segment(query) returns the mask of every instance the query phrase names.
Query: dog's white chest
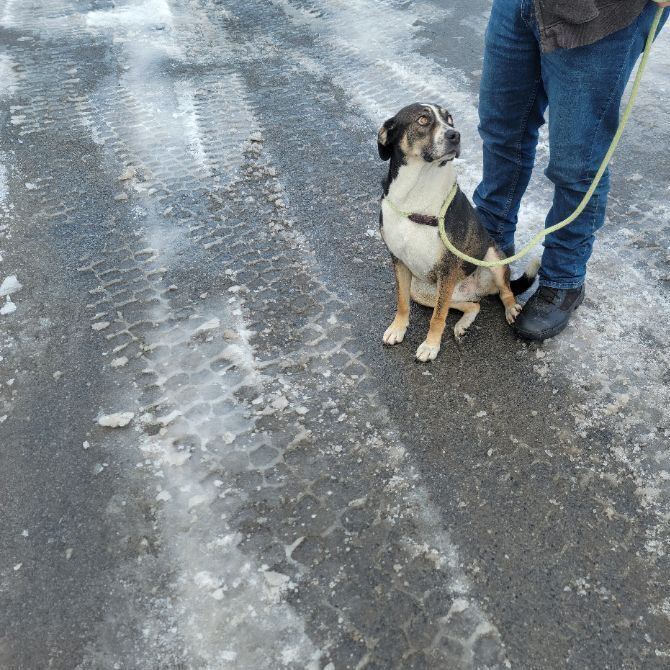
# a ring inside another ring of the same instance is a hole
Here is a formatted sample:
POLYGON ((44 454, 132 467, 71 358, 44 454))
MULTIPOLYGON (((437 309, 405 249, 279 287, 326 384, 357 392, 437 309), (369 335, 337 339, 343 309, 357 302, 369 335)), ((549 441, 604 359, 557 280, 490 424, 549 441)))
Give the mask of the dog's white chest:
POLYGON ((382 230, 382 236, 390 252, 407 266, 412 274, 419 279, 426 279, 441 257, 444 251, 437 227, 415 222, 397 214, 388 207, 384 207, 384 216, 382 230))
POLYGON ((455 175, 452 163, 441 165, 419 161, 411 161, 399 168, 396 178, 391 182, 387 195, 382 201, 382 213, 383 217, 382 236, 392 254, 404 263, 417 279, 426 280, 444 253, 445 249, 439 237, 438 227, 411 221, 397 212, 396 206, 403 211, 431 215, 437 215, 447 194, 455 182, 455 175), (385 198, 389 199, 396 205, 392 208, 385 198))
POLYGON ((392 254, 406 265, 413 275, 420 279, 426 280, 428 276, 440 259, 444 251, 437 227, 413 222, 395 212, 389 206, 383 206, 383 224, 381 232, 384 241, 392 254))

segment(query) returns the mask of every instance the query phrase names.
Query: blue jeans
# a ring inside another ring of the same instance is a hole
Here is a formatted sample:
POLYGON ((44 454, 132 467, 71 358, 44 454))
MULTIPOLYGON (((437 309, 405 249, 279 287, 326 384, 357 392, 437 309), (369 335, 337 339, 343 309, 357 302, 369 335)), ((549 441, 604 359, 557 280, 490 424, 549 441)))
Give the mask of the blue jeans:
MULTIPOLYGON (((621 97, 637 59, 643 49, 657 7, 651 1, 631 25, 591 45, 546 54, 541 52, 533 0, 494 0, 485 40, 485 51, 479 103, 480 133, 483 143, 483 178, 473 197, 480 219, 499 246, 504 249, 513 246, 520 202, 531 176, 540 126, 544 123, 544 112, 549 105, 549 163, 545 173, 555 186, 552 206, 546 218, 545 228, 572 214, 588 189, 618 126, 621 97)), ((545 237, 539 284, 558 288, 577 288, 583 284, 596 232, 604 223, 610 176, 606 171, 588 206, 572 224, 545 237)), ((661 23, 668 18, 666 9, 661 23)))

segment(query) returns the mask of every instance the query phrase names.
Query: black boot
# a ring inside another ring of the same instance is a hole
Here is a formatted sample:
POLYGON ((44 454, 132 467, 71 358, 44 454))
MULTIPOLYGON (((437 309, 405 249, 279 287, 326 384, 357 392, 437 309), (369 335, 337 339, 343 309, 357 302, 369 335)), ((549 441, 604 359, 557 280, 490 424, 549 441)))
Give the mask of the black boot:
POLYGON ((527 302, 514 324, 515 333, 525 339, 540 341, 554 336, 561 332, 567 325, 571 314, 582 302, 585 294, 584 286, 574 289, 560 289, 544 286, 540 286, 527 302))

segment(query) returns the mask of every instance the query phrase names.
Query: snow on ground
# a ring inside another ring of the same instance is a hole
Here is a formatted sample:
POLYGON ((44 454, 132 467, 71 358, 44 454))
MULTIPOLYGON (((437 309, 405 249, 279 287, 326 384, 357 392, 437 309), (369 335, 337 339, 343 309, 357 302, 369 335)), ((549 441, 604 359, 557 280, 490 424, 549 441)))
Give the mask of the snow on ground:
POLYGON ((7 199, 7 170, 5 164, 6 157, 0 152, 0 210, 5 210, 6 201, 7 199))
MULTIPOLYGON (((171 558, 179 568, 177 586, 180 596, 180 630, 197 658, 205 659, 209 667, 232 668, 268 667, 277 658, 299 663, 307 669, 318 669, 320 654, 305 635, 302 623, 291 608, 282 602, 282 594, 293 586, 287 576, 271 571, 237 548, 241 537, 226 521, 234 515, 243 498, 227 474, 235 471, 234 463, 242 458, 244 451, 232 449, 253 426, 240 410, 234 410, 228 415, 191 420, 194 410, 206 402, 200 386, 186 384, 175 387, 169 380, 184 373, 200 378, 210 397, 217 386, 222 400, 235 392, 236 387, 207 366, 217 350, 220 357, 234 367, 238 387, 258 386, 260 381, 253 353, 245 337, 246 328, 235 313, 242 312, 235 301, 229 304, 208 305, 209 314, 194 314, 180 340, 161 328, 155 333, 156 352, 147 371, 157 375, 155 383, 161 388, 160 409, 146 412, 139 419, 146 425, 160 426, 156 434, 144 438, 142 449, 144 460, 137 464, 155 475, 156 498, 161 504, 162 537, 168 545, 171 558), (201 366, 194 365, 194 347, 206 349, 201 366), (191 442, 195 434, 200 445, 198 457, 191 442), (218 452, 214 445, 222 442, 230 448, 218 452), (217 471, 217 477, 207 477, 207 469, 217 471), (167 340, 173 341, 170 347, 163 346, 167 340)), ((154 318, 169 328, 169 305, 163 302, 158 308, 154 318)))
POLYGON ((22 284, 18 280, 16 275, 9 275, 3 279, 3 280, 0 284, 0 297, 9 296, 18 291, 22 288, 22 284))
POLYGON ((148 30, 158 26, 171 28, 173 24, 173 16, 169 3, 165 0, 146 0, 142 2, 130 2, 115 4, 114 9, 91 11, 85 15, 87 25, 99 29, 105 29, 111 31, 117 37, 120 30, 127 31, 134 35, 146 35, 148 30))
POLYGON ((446 106, 453 114, 457 126, 466 140, 471 158, 466 162, 460 161, 459 171, 474 183, 481 153, 470 153, 475 146, 477 119, 475 103, 465 85, 467 78, 457 69, 440 67, 433 60, 414 52, 421 45, 420 34, 422 17, 428 14, 434 19, 449 16, 449 8, 439 8, 424 2, 400 5, 364 0, 352 6, 324 1, 312 3, 315 7, 312 12, 302 11, 290 0, 272 0, 294 20, 306 23, 312 29, 323 48, 323 61, 336 83, 342 86, 355 104, 359 105, 373 123, 379 125, 405 105, 415 101, 432 102, 446 106), (398 49, 398 44, 413 44, 413 49, 398 49), (383 22, 379 19, 383 11, 383 22))
POLYGON ((0 97, 10 95, 16 91, 18 80, 18 75, 15 69, 12 60, 5 54, 0 53, 0 97))
POLYGON ((6 0, 4 4, 2 15, 2 24, 6 26, 11 27, 13 22, 12 20, 13 12, 12 13, 13 7, 17 0, 6 0))

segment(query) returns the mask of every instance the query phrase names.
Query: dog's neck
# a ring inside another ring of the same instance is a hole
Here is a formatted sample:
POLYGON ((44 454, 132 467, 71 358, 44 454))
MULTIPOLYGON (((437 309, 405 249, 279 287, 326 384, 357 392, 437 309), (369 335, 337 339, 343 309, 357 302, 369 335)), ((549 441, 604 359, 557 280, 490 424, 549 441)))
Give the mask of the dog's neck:
POLYGON ((445 165, 441 165, 437 162, 428 163, 422 160, 415 159, 403 164, 390 166, 387 195, 398 208, 408 212, 437 216, 446 197, 456 181, 456 176, 453 161, 448 161, 445 165))

